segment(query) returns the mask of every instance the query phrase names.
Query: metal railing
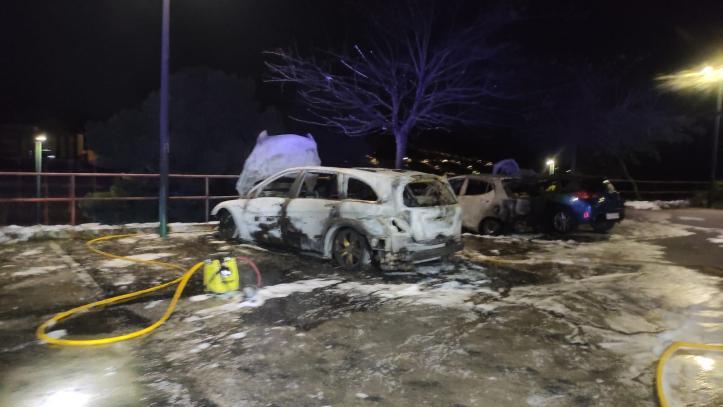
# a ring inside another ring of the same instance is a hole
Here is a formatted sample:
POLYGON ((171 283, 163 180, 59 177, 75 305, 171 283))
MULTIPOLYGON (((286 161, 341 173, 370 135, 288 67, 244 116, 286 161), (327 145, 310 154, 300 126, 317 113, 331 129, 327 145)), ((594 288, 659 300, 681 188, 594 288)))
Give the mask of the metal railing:
MULTIPOLYGON (((34 172, 0 172, 0 177, 30 177, 34 178, 40 175, 41 178, 49 177, 53 178, 66 177, 68 181, 67 195, 61 196, 28 197, 0 197, 0 203, 35 203, 68 202, 68 221, 71 225, 75 225, 77 220, 77 203, 88 201, 150 201, 159 200, 158 196, 77 196, 76 179, 93 177, 102 178, 146 178, 158 178, 160 174, 154 173, 76 173, 58 172, 43 172, 39 174, 34 172)), ((236 198, 239 195, 210 195, 210 181, 217 179, 236 179, 239 175, 197 174, 169 174, 170 179, 192 179, 203 180, 203 195, 181 195, 169 196, 170 201, 204 201, 204 220, 209 221, 210 201, 236 198)))
MULTIPOLYGON (((638 189, 637 193, 644 199, 686 199, 691 198, 699 194, 703 194, 707 193, 710 187, 710 182, 706 181, 653 180, 635 180, 638 189)), ((630 199, 635 199, 635 191, 632 186, 632 181, 625 179, 612 179, 610 180, 624 197, 630 199)))
MULTIPOLYGON (((0 172, 0 204, 45 204, 45 223, 48 223, 47 207, 49 203, 67 203, 67 216, 60 216, 74 226, 78 220, 78 203, 93 201, 158 201, 158 195, 138 196, 93 196, 93 192, 109 192, 112 182, 101 183, 101 187, 85 188, 78 188, 78 180, 93 178, 94 185, 97 178, 106 179, 118 178, 143 179, 159 178, 159 174, 151 173, 90 173, 48 172, 40 173, 40 177, 46 181, 43 196, 39 197, 22 196, 25 188, 30 195, 30 186, 34 184, 34 179, 39 174, 35 172, 0 172), (48 185, 48 179, 67 178, 67 185, 54 182, 52 192, 48 185), (12 183, 11 177, 18 177, 14 194, 9 191, 14 188, 4 186, 12 183), (78 195, 79 190, 87 190, 83 196, 78 195), (59 184, 62 188, 58 189, 59 184)), ((645 199, 687 199, 706 192, 711 184, 704 181, 682 181, 636 180, 639 194, 645 199)), ((226 180, 222 191, 232 190, 229 180, 236 179, 239 175, 191 174, 170 174, 170 179, 202 180, 202 193, 190 195, 171 195, 169 201, 203 201, 203 219, 208 222, 210 213, 210 202, 220 200, 237 198, 237 195, 211 195, 211 180, 226 180)), ((635 199, 634 191, 631 186, 631 181, 626 179, 611 179, 625 199, 635 199)))

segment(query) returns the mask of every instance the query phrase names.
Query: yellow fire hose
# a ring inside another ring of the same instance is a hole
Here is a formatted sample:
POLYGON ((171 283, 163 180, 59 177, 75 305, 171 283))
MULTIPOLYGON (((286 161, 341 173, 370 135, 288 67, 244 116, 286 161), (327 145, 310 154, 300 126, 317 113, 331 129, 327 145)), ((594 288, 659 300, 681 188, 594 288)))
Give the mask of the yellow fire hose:
POLYGON ((178 270, 183 273, 180 277, 168 282, 152 287, 134 292, 113 297, 90 303, 59 313, 41 324, 36 331, 37 338, 45 343, 64 346, 86 346, 107 344, 135 338, 149 333, 159 327, 171 316, 188 281, 197 270, 203 266, 204 262, 197 263, 190 268, 186 270, 181 266, 176 264, 158 261, 138 259, 126 256, 115 255, 93 247, 97 243, 113 239, 134 236, 136 234, 124 234, 122 235, 111 235, 98 238, 86 242, 86 246, 93 252, 106 257, 178 270), (78 313, 87 311, 97 307, 103 306, 124 301, 163 289, 174 285, 178 285, 172 298, 162 317, 147 327, 123 335, 93 339, 85 339, 79 340, 54 338, 47 335, 46 330, 61 321, 78 313))
POLYGON ((659 401, 661 407, 668 407, 668 401, 664 394, 663 381, 663 373, 665 364, 668 360, 677 350, 682 348, 706 350, 719 351, 723 351, 723 344, 701 344, 677 341, 672 343, 662 354, 658 362, 656 372, 656 388, 659 401))

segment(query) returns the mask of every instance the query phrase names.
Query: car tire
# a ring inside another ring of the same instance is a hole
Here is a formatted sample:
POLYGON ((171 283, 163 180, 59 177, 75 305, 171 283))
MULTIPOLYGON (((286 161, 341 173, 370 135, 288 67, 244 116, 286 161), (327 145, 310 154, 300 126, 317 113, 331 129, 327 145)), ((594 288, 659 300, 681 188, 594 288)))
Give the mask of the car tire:
POLYGON ((607 233, 612 229, 615 224, 615 222, 614 221, 606 220, 600 220, 602 221, 597 221, 591 224, 593 229, 596 233, 600 233, 602 234, 607 233))
POLYGON ((479 233, 485 235, 489 235, 493 236, 498 235, 502 232, 503 226, 502 222, 496 218, 485 218, 480 222, 479 229, 479 233))
POLYGON ((551 231, 555 233, 563 235, 573 232, 577 226, 574 217, 572 213, 569 209, 560 207, 561 208, 555 208, 551 213, 549 218, 551 231))
POLYGON ((218 234, 221 239, 226 240, 232 240, 236 233, 236 226, 235 221, 233 217, 229 211, 225 210, 221 210, 217 216, 219 220, 218 229, 218 234))
POLYGON ((346 271, 356 271, 361 269, 369 255, 369 249, 365 237, 353 229, 349 228, 343 228, 336 232, 332 244, 332 255, 336 263, 346 271))

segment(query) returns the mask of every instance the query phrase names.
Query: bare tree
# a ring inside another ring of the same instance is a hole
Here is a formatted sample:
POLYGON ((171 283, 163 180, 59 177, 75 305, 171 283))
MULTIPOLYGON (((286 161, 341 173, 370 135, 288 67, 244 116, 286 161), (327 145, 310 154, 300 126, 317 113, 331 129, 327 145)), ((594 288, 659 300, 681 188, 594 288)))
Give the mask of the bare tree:
POLYGON ((504 97, 491 67, 502 47, 488 43, 489 35, 510 19, 510 13, 488 13, 473 23, 460 28, 450 23, 443 28, 436 26, 434 8, 407 2, 402 14, 390 21, 380 20, 374 21, 372 34, 367 46, 353 44, 347 52, 323 52, 316 56, 302 57, 296 52, 285 50, 270 51, 271 61, 266 63, 271 73, 270 82, 297 85, 298 94, 310 114, 310 118, 293 118, 300 121, 335 129, 348 136, 362 136, 381 133, 393 135, 396 143, 395 167, 400 168, 405 155, 408 138, 413 132, 426 129, 475 124, 486 120, 484 108, 489 99, 504 97))
POLYGON ((657 157, 660 143, 684 141, 697 131, 689 119, 682 115, 673 115, 660 96, 652 87, 632 88, 624 84, 620 69, 603 69, 584 65, 571 71, 566 86, 551 97, 555 100, 547 106, 536 127, 541 137, 556 138, 571 150, 571 167, 574 172, 579 151, 591 152, 612 159, 632 186, 636 197, 640 198, 638 187, 629 170, 628 164, 637 162, 641 155, 657 157))

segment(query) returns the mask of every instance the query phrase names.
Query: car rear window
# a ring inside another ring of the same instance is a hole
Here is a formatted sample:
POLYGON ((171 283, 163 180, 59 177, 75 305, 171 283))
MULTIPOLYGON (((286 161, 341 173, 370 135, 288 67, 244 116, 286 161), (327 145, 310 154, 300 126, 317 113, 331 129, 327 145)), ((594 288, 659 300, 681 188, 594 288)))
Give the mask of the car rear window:
POLYGON ((451 205, 457 203, 456 199, 450 188, 448 183, 437 180, 430 180, 428 181, 422 181, 412 182, 406 185, 403 193, 404 205, 408 207, 428 207, 446 205, 451 205))

